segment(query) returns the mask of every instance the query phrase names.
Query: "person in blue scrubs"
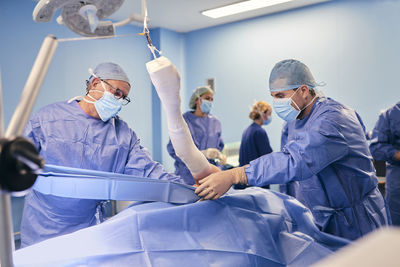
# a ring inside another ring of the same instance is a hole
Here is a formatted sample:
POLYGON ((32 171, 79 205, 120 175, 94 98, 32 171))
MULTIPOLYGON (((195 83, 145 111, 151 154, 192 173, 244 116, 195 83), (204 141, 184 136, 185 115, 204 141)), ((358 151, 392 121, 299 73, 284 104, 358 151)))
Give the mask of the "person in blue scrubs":
POLYGON ((400 226, 400 101, 398 103, 381 113, 377 122, 372 132, 370 148, 372 155, 376 160, 386 161, 386 183, 385 187, 386 197, 388 204, 393 225, 400 226))
POLYGON ((239 166, 243 166, 249 164, 253 160, 267 154, 271 153, 272 149, 270 145, 267 133, 262 127, 269 124, 272 118, 271 115, 272 110, 270 105, 264 101, 257 101, 253 106, 251 111, 248 117, 254 121, 242 134, 241 143, 239 151, 239 166))
MULTIPOLYGON (((243 166, 249 164, 253 160, 272 152, 267 133, 262 126, 268 125, 271 121, 272 118, 271 115, 272 110, 270 105, 264 101, 257 101, 253 106, 251 111, 248 117, 253 120, 252 124, 246 128, 242 135, 241 142, 239 150, 239 166, 243 166)), ((240 189, 246 187, 239 185, 235 185, 235 189, 240 189)), ((263 187, 265 188, 269 188, 269 184, 263 187)))
POLYGON ((272 70, 269 83, 274 109, 278 116, 287 121, 287 127, 283 134, 285 143, 280 152, 273 152, 252 161, 249 165, 213 174, 199 181, 200 186, 194 191, 204 199, 215 199, 221 196, 235 183, 245 183, 255 186, 261 186, 269 184, 287 184, 289 188, 289 194, 296 198, 311 210, 317 225, 325 232, 352 240, 356 239, 380 227, 391 224, 390 217, 383 198, 377 186, 378 183, 372 162, 372 157, 365 136, 365 128, 358 114, 352 109, 330 98, 320 97, 315 88, 317 84, 307 66, 299 61, 291 59, 277 63, 272 70))
MULTIPOLYGON (((196 89, 193 93, 190 99, 189 106, 190 110, 183 114, 183 116, 187 124, 195 145, 207 158, 209 162, 217 166, 220 161, 224 162, 225 158, 221 152, 224 147, 224 143, 222 137, 221 123, 217 118, 210 113, 212 106, 214 93, 210 87, 206 86, 203 86, 196 89)), ((187 167, 181 159, 176 154, 171 142, 169 141, 167 148, 169 155, 175 160, 174 164, 175 168, 175 174, 183 178, 186 184, 193 184, 195 183, 192 175, 187 167)))
MULTIPOLYGON (((148 151, 140 145, 139 139, 135 133, 117 114, 123 106, 129 103, 130 82, 126 74, 119 65, 112 63, 102 63, 97 66, 87 82, 87 91, 85 96, 80 97, 80 101, 75 100, 59 102, 43 107, 29 121, 25 129, 24 135, 31 139, 47 164, 87 169, 134 175, 138 177, 164 179, 180 182, 183 181, 175 175, 167 173, 160 164, 152 160, 148 151)), ((26 197, 21 226, 21 246, 25 247, 49 238, 69 233, 102 222, 104 213, 104 201, 83 199, 66 198, 48 195, 32 190, 26 197)))

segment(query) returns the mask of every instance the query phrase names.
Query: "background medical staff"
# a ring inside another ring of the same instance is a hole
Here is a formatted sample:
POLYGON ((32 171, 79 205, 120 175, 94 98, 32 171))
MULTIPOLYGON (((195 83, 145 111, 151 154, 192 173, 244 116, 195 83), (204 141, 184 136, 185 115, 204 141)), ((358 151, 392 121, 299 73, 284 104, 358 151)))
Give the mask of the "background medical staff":
MULTIPOLYGON (((217 165, 219 164, 216 160, 222 161, 222 166, 226 158, 221 152, 224 147, 224 143, 222 137, 221 123, 216 117, 210 114, 212 106, 214 93, 210 87, 206 86, 203 86, 196 89, 193 93, 190 99, 189 107, 192 111, 187 111, 183 116, 188 126, 195 145, 206 156, 210 163, 217 165)), ((168 153, 174 158, 175 174, 183 178, 186 184, 194 184, 194 180, 189 170, 182 160, 177 156, 170 140, 167 145, 168 153)))
MULTIPOLYGON (((271 114, 272 110, 270 105, 264 101, 258 101, 252 106, 252 110, 250 111, 249 118, 253 120, 252 124, 246 128, 242 135, 241 142, 239 150, 239 166, 247 165, 251 161, 262 156, 270 153, 273 151, 270 145, 269 140, 267 133, 262 126, 268 125, 272 119, 271 114)), ((239 185, 235 185, 236 190, 237 189, 242 187, 239 185)), ((269 188, 269 184, 263 187, 265 188, 269 188)))
POLYGON ((330 98, 319 97, 314 88, 318 86, 307 66, 299 61, 290 59, 277 63, 272 70, 269 81, 270 91, 273 98, 274 109, 278 116, 287 121, 287 127, 284 133, 286 142, 280 152, 273 152, 252 161, 249 165, 213 174, 199 181, 200 185, 195 192, 205 199, 215 199, 223 195, 233 184, 246 183, 250 185, 261 186, 268 184, 288 184, 290 188, 289 193, 300 201, 311 210, 317 224, 322 231, 353 240, 379 227, 390 224, 389 214, 386 209, 385 202, 377 186, 377 181, 368 146, 362 121, 355 111, 330 98))
POLYGON ((372 132, 370 147, 370 151, 375 159, 378 160, 386 161, 386 183, 385 187, 386 197, 388 204, 392 221, 394 225, 400 225, 400 101, 398 103, 381 113, 377 122, 372 132))
POLYGON ((267 133, 262 127, 269 124, 272 119, 271 114, 272 110, 270 105, 264 101, 257 101, 252 107, 249 117, 254 122, 242 133, 241 143, 239 151, 239 166, 243 166, 249 163, 253 160, 259 157, 272 152, 267 133))
MULTIPOLYGON (((31 118, 26 127, 24 135, 31 139, 47 164, 86 169, 128 174, 136 176, 170 180, 182 182, 176 175, 165 172, 161 164, 152 160, 147 150, 141 146, 138 138, 133 130, 117 115, 123 106, 129 103, 130 82, 126 74, 119 65, 112 63, 102 63, 97 66, 87 82, 87 94, 78 100, 63 101, 46 106, 41 109, 31 118)), ((60 197, 43 194, 33 189, 26 197, 21 226, 21 247, 27 246, 49 238, 69 233, 101 222, 104 216, 103 201, 99 200, 80 199, 60 197)))

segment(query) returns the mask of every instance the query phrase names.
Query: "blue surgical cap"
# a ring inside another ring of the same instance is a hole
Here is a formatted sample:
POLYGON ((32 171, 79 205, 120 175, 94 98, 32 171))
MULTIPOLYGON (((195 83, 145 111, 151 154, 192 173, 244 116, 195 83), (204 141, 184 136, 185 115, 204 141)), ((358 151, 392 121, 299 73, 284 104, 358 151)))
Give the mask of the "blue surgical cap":
MULTIPOLYGON (((116 80, 123 81, 129 83, 130 83, 128 76, 126 74, 122 68, 118 65, 114 63, 108 62, 104 63, 102 63, 98 65, 97 66, 94 70, 93 73, 98 77, 101 79, 108 80, 116 80)), ((89 81, 93 80, 93 76, 89 76, 89 81)))
POLYGON ((304 84, 312 88, 313 88, 317 85, 312 74, 307 66, 301 62, 297 60, 292 59, 289 59, 278 62, 271 71, 269 81, 270 92, 277 92, 289 90, 297 88, 304 84))
POLYGON ((196 109, 196 99, 206 93, 214 93, 212 89, 208 86, 200 86, 202 87, 198 87, 193 93, 190 99, 189 106, 190 109, 196 109))

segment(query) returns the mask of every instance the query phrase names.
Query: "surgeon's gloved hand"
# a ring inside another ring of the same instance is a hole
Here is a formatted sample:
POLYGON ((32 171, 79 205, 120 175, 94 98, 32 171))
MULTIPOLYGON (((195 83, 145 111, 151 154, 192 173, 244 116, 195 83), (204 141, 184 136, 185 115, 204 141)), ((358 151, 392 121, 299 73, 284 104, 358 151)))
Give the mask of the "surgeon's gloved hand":
POLYGON ((224 154, 220 153, 219 160, 219 165, 226 165, 227 163, 227 158, 224 154))
POLYGON ((201 150, 202 153, 209 159, 218 159, 219 157, 220 151, 218 149, 214 148, 208 148, 204 150, 201 150))
POLYGON ((212 199, 217 199, 226 193, 233 184, 247 184, 247 178, 245 172, 245 166, 241 167, 235 168, 232 169, 215 173, 212 174, 199 181, 200 186, 194 192, 200 197, 205 200, 212 199))
POLYGON ((201 150, 201 151, 206 157, 207 159, 218 160, 220 166, 221 165, 225 165, 226 163, 226 156, 219 151, 218 149, 214 148, 207 148, 209 149, 201 150))

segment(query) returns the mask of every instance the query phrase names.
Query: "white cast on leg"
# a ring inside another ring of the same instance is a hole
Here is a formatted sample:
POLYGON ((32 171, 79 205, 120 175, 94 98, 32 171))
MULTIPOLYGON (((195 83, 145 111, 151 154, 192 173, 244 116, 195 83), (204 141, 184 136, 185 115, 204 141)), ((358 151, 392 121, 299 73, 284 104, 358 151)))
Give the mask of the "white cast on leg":
POLYGON ((200 179, 210 174, 215 171, 210 165, 206 158, 196 147, 190 134, 189 129, 182 115, 180 108, 181 101, 180 96, 180 77, 176 68, 167 58, 162 56, 145 64, 148 72, 166 113, 169 135, 177 156, 184 162, 196 180, 200 179))

